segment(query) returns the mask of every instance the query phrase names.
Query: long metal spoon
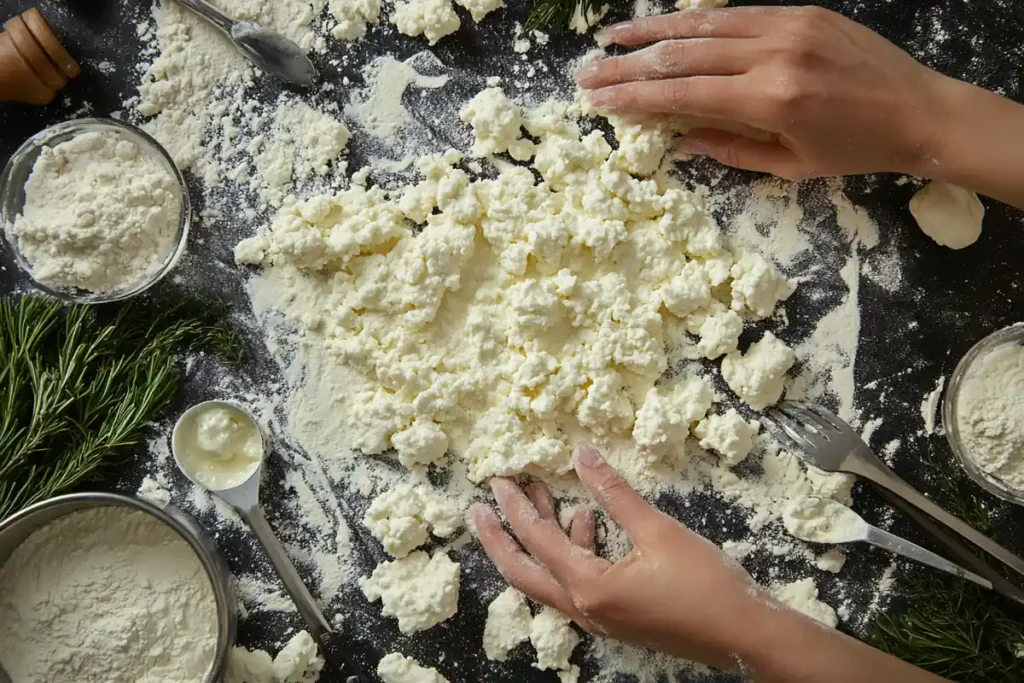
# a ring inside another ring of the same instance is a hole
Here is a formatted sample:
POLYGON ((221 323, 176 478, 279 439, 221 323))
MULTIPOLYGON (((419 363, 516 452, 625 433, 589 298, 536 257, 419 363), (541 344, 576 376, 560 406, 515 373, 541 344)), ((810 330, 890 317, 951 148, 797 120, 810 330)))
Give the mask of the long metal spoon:
POLYGON ((815 543, 839 544, 857 542, 864 542, 971 581, 988 589, 994 588, 991 582, 938 555, 907 540, 869 524, 849 507, 830 499, 809 496, 789 502, 784 512, 783 522, 790 534, 804 541, 815 543), (830 519, 832 524, 805 523, 803 511, 811 511, 811 520, 830 519))
POLYGON ((345 654, 337 632, 333 629, 292 563, 284 548, 266 519, 259 504, 259 490, 262 467, 262 460, 249 477, 241 484, 220 489, 214 488, 199 480, 189 468, 187 458, 182 457, 184 438, 181 432, 188 420, 200 410, 210 407, 224 407, 238 412, 251 421, 251 426, 259 432, 263 458, 268 450, 267 440, 258 423, 249 411, 235 404, 221 401, 206 401, 193 406, 179 418, 172 433, 172 453, 179 469, 192 482, 208 490, 230 504, 249 525, 304 620, 310 633, 318 643, 328 669, 338 680, 347 683, 364 683, 358 668, 345 654))
POLYGON ((246 20, 234 20, 204 0, 178 0, 184 5, 207 20, 226 34, 234 43, 242 54, 259 69, 289 83, 309 88, 313 83, 317 75, 316 69, 302 48, 278 33, 258 23, 246 20))

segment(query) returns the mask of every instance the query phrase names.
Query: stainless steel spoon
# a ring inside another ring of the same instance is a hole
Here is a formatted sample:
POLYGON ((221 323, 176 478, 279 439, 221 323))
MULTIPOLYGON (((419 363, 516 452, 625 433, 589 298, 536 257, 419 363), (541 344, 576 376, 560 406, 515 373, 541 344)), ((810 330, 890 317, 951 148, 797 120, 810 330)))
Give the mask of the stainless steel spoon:
POLYGON ((909 541, 869 524, 849 507, 830 499, 809 496, 792 501, 787 507, 783 515, 783 522, 790 534, 801 540, 814 543, 842 544, 861 541, 963 578, 989 589, 994 588, 991 582, 936 554, 909 541), (825 518, 835 521, 829 526, 801 524, 800 511, 809 507, 813 510, 815 519, 825 518))
POLYGON ((259 490, 262 467, 262 461, 242 484, 220 489, 213 488, 198 480, 188 466, 188 459, 181 457, 184 440, 180 433, 183 425, 194 412, 207 407, 227 407, 244 414, 259 433, 264 458, 268 449, 267 439, 255 418, 244 408, 236 404, 220 401, 207 401, 193 406, 179 417, 172 433, 172 454, 178 467, 190 481, 205 488, 231 505, 251 528, 305 622, 310 633, 316 641, 334 679, 346 683, 364 683, 365 679, 359 674, 359 670, 345 654, 337 632, 330 625, 315 599, 308 589, 264 515, 259 504, 259 490))
POLYGON ((317 75, 316 69, 302 48, 278 33, 258 23, 246 20, 234 20, 204 0, 178 0, 184 5, 207 20, 226 34, 234 43, 242 54, 259 69, 289 83, 309 88, 313 83, 317 75))

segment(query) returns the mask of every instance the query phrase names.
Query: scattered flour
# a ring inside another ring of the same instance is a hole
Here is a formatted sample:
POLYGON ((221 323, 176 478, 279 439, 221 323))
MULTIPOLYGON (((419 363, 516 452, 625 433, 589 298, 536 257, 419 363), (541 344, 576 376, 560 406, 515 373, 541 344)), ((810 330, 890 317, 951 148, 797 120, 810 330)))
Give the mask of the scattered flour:
POLYGON ((845 542, 855 538, 866 529, 865 522, 848 507, 836 501, 817 497, 803 497, 790 500, 783 511, 783 522, 787 530, 795 537, 802 540, 819 543, 834 543, 845 542))
POLYGON ((9 225, 20 251, 31 267, 34 279, 46 285, 87 290, 96 293, 114 293, 155 275, 175 251, 183 206, 180 185, 161 160, 122 135, 114 133, 86 132, 53 146, 43 146, 26 183, 24 206, 9 225))
POLYGON ((145 512, 113 506, 71 512, 30 535, 0 568, 0 642, 4 643, 3 668, 18 683, 43 683, 73 680, 82 683, 109 682, 111 670, 126 680, 190 683, 205 679, 214 661, 218 627, 215 598, 210 580, 196 553, 174 530, 145 512))
POLYGON ((939 409, 942 393, 945 383, 945 376, 940 376, 936 383, 935 388, 925 396, 921 406, 920 411, 924 424, 924 434, 929 435, 935 433, 942 433, 942 428, 940 423, 937 430, 936 414, 939 409))

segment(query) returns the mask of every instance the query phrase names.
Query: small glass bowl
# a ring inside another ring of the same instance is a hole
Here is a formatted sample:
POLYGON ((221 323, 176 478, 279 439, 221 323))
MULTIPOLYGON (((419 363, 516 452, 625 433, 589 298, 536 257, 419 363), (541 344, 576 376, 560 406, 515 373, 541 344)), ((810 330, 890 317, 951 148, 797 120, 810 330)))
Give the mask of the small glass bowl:
POLYGON ((0 224, 5 242, 12 251, 19 267, 28 277, 35 288, 67 302, 92 304, 122 300, 141 293, 156 284, 175 267, 186 247, 191 218, 191 202, 184 178, 167 151, 150 135, 136 126, 115 119, 85 118, 60 123, 45 129, 26 140, 11 157, 0 176, 0 224), (60 287, 38 282, 33 275, 33 269, 22 254, 12 228, 13 219, 22 213, 25 202, 24 188, 43 147, 51 147, 88 132, 100 132, 111 133, 134 143, 145 153, 155 156, 175 179, 180 189, 179 202, 181 208, 176 245, 166 257, 161 267, 152 273, 112 291, 96 292, 70 287, 60 287))
POLYGON ((1024 490, 1016 488, 982 470, 968 454, 959 430, 958 411, 959 396, 962 384, 971 371, 974 364, 990 351, 998 347, 1010 344, 1024 345, 1024 323, 1019 323, 1000 329, 984 338, 972 347, 957 365, 951 377, 942 405, 942 423, 949 443, 959 464, 970 477, 980 486, 997 497, 1024 506, 1024 490))

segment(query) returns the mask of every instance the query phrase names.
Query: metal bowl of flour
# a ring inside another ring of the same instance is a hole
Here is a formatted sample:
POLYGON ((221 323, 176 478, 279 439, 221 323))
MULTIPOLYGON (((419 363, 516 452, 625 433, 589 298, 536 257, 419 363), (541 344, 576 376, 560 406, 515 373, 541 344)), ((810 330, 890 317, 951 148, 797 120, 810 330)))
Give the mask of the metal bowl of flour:
MULTIPOLYGON (((215 608, 218 625, 218 632, 214 659, 204 683, 216 683, 222 679, 229 653, 235 643, 237 631, 237 611, 232 576, 226 563, 212 542, 189 516, 171 505, 160 506, 138 498, 108 493, 77 493, 52 498, 31 506, 0 522, 0 568, 4 565, 20 544, 36 531, 66 515, 86 509, 111 506, 121 506, 149 514, 176 532, 194 551, 210 580, 216 604, 215 608)), ((0 662, 0 683, 8 683, 9 679, 0 662)))
POLYGON ((1005 345, 1024 345, 1024 323, 1018 323, 996 331, 975 344, 965 355, 957 365, 952 375, 942 403, 942 423, 949 443, 959 464, 976 483, 989 492, 1003 499, 1024 506, 1024 490, 1016 488, 999 478, 983 470, 972 456, 964 440, 960 426, 961 422, 959 413, 961 392, 965 379, 970 377, 978 362, 990 352, 1005 345))
POLYGON ((13 257, 13 262, 27 277, 32 287, 65 301, 77 303, 101 303, 121 300, 140 294, 157 283, 173 269, 185 251, 191 220, 191 203, 185 179, 166 149, 150 135, 136 126, 116 119, 86 118, 63 122, 42 130, 24 142, 10 158, 0 175, 0 224, 6 249, 13 257), (180 216, 173 245, 158 268, 138 279, 113 290, 97 292, 71 287, 56 286, 40 282, 34 277, 32 266, 22 253, 12 227, 15 217, 22 213, 26 200, 25 186, 43 147, 52 147, 87 132, 104 133, 120 137, 136 144, 143 153, 155 158, 175 181, 179 189, 180 216))

